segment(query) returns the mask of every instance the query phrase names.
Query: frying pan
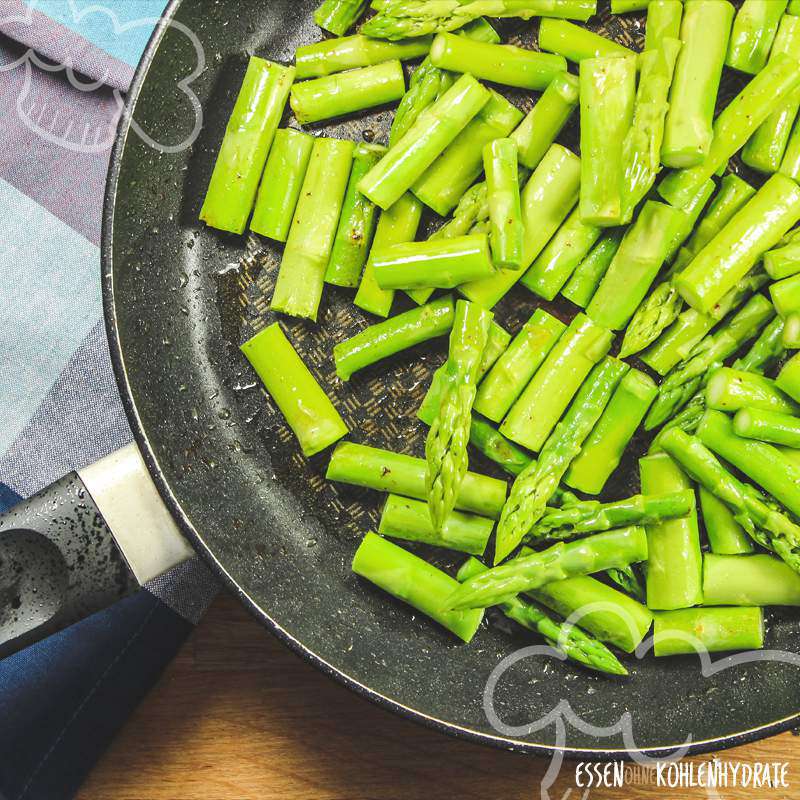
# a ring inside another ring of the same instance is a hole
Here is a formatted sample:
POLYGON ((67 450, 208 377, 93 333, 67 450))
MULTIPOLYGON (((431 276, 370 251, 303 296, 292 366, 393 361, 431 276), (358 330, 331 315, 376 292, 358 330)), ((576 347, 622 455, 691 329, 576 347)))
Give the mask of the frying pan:
MULTIPOLYGON (((581 758, 617 758, 634 747, 661 756, 689 740, 693 752, 716 750, 782 731, 796 723, 800 702, 796 667, 770 661, 741 664, 703 676, 697 657, 627 659, 632 675, 621 680, 590 673, 546 654, 530 655, 505 672, 494 695, 496 713, 509 727, 537 721, 565 700, 585 724, 613 728, 627 712, 633 738, 569 724, 561 737, 554 722, 517 736, 501 732, 489 723, 483 702, 487 679, 503 658, 532 643, 531 638, 489 625, 467 647, 354 576, 348 566, 361 535, 377 524, 378 496, 324 481, 327 454, 304 460, 281 416, 238 351, 238 345, 273 319, 267 309, 279 262, 279 249, 262 239, 225 235, 201 226, 198 213, 221 138, 250 53, 289 62, 297 45, 319 38, 310 18, 316 0, 271 0, 265 3, 177 0, 170 5, 139 66, 113 152, 104 214, 103 273, 106 318, 114 367, 134 435, 152 481, 136 468, 141 494, 128 492, 121 512, 118 474, 139 455, 117 456, 56 485, 0 521, 6 587, 12 587, 14 609, 0 618, 0 638, 7 653, 114 599, 142 580, 124 546, 121 558, 102 519, 102 511, 116 536, 137 496, 151 509, 135 520, 142 542, 154 527, 172 542, 165 564, 187 556, 171 520, 263 625, 322 671, 384 707, 453 735, 528 753, 549 754, 558 748, 581 758), (191 135, 196 120, 191 91, 203 109, 203 127, 190 148, 179 145, 191 135), (205 69, 197 76, 198 53, 187 31, 193 32, 206 57, 205 69), (157 503, 153 483, 170 515, 157 503)), ((445 357, 445 341, 404 353, 343 383, 336 381, 331 347, 374 321, 353 306, 351 292, 327 286, 318 324, 282 318, 287 334, 348 421, 354 440, 421 455, 425 431, 414 415, 433 372, 445 357)), ((605 2, 593 27, 628 45, 641 46, 642 16, 612 17, 605 2)), ((380 139, 391 117, 386 110, 318 130, 338 137, 380 139)), ((514 333, 540 302, 518 288, 497 308, 497 319, 514 333)), ((768 648, 799 652, 800 634, 795 616, 776 614, 770 618, 768 648)), ((642 442, 628 456, 606 496, 619 498, 636 490, 635 458, 642 442)), ((534 23, 504 25, 503 34, 532 46, 534 23)), ((563 319, 575 312, 567 303, 545 306, 563 319)), ((473 454, 472 468, 496 474, 492 466, 473 454)), ((454 565, 433 550, 418 550, 446 567, 454 565)), ((560 140, 575 148, 574 128, 560 140)))

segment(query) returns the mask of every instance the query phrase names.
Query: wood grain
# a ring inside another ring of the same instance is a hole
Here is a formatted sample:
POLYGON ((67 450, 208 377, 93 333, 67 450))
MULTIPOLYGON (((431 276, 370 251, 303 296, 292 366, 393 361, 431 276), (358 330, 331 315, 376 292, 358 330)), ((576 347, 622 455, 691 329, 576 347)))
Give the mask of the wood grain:
MULTIPOLYGON (((308 797, 317 800, 424 800, 457 797, 461 800, 539 798, 539 784, 547 766, 544 760, 503 752, 451 739, 381 710, 328 679, 288 651, 266 632, 230 597, 220 596, 172 665, 112 745, 79 794, 79 800, 295 800, 308 797)), ((749 798, 800 798, 800 757, 795 736, 787 734, 720 754, 725 760, 790 762, 788 790, 721 789, 716 796, 703 789, 667 790, 644 785, 594 789, 587 795, 595 800, 635 800, 660 796, 674 799, 716 797, 734 800, 749 798)), ((561 799, 569 788, 571 798, 584 798, 583 790, 575 790, 575 765, 566 762, 550 797, 561 799)), ((697 763, 712 756, 693 759, 697 763)))

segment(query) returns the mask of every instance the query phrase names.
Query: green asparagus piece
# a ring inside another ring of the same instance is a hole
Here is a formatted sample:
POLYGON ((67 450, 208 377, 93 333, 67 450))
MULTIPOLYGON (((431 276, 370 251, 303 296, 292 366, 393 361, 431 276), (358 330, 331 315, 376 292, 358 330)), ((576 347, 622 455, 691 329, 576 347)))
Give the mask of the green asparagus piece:
POLYGON ((796 354, 784 365, 776 380, 777 387, 796 401, 800 403, 800 354, 796 354))
POLYGON ((646 591, 638 572, 632 564, 626 567, 610 569, 605 571, 605 575, 616 585, 638 602, 642 603, 646 598, 646 591))
POLYGON ((631 220, 634 210, 650 191, 661 168, 660 156, 664 134, 665 120, 669 106, 668 97, 678 56, 682 46, 679 39, 667 38, 662 41, 659 48, 647 50, 640 57, 641 70, 634 109, 633 121, 623 143, 623 159, 624 169, 622 199, 622 220, 625 224, 631 220))
POLYGON ((659 394, 645 421, 645 429, 650 430, 661 425, 677 413, 699 388, 710 367, 717 362, 721 362, 733 354, 748 340, 755 337, 761 329, 770 319, 773 313, 771 306, 763 296, 755 295, 730 321, 719 330, 709 335, 694 347, 687 358, 677 364, 659 387, 659 394))
MULTIPOLYGON (((667 264, 672 264, 682 246, 689 238, 708 201, 714 193, 716 188, 714 181, 710 179, 704 183, 685 205, 676 208, 682 213, 682 222, 676 227, 666 260, 667 264)), ((669 275, 673 275, 675 271, 671 266, 669 275)))
MULTIPOLYGON (((561 651, 570 659, 591 669, 614 675, 628 675, 627 670, 604 644, 573 625, 567 625, 555 619, 535 605, 515 596, 498 605, 504 615, 521 626, 544 637, 550 646, 561 651)), ((460 568, 457 575, 457 581, 462 582, 487 571, 486 566, 474 558, 470 558, 460 568)))
POLYGON ((253 56, 250 60, 220 147, 211 178, 200 213, 200 219, 211 227, 239 234, 244 231, 254 205, 259 184, 276 131, 280 123, 295 74, 295 68, 287 67, 253 56))
POLYGON ((433 528, 427 506, 424 502, 391 494, 387 498, 382 511, 378 532, 384 536, 429 544, 475 555, 482 555, 485 549, 493 528, 493 521, 485 517, 452 511, 445 521, 441 532, 436 532, 433 528))
POLYGON ((784 325, 783 320, 777 316, 773 321, 769 323, 747 353, 733 363, 732 367, 738 370, 763 373, 783 356, 784 350, 782 344, 782 332, 784 325))
POLYGON ((711 552, 717 554, 726 554, 731 555, 752 553, 754 549, 753 542, 742 527, 736 520, 731 510, 720 500, 704 487, 700 487, 699 494, 702 516, 711 552))
POLYGON ((696 431, 701 442, 718 455, 750 478, 781 503, 793 514, 800 516, 800 469, 772 445, 738 437, 734 432, 731 418, 720 412, 708 410, 696 431))
POLYGON ((316 43, 298 47, 295 54, 295 61, 298 80, 320 77, 347 70, 370 66, 393 60, 407 61, 427 55, 432 41, 432 37, 417 38, 404 42, 387 42, 368 38, 362 34, 333 39, 325 39, 316 43))
POLYGON ((380 207, 386 210, 420 179, 425 171, 487 103, 492 94, 470 75, 463 75, 440 99, 422 113, 403 137, 359 183, 358 189, 380 207))
POLYGON ((462 584, 443 605, 448 609, 486 608, 521 592, 528 592, 558 581, 642 561, 647 558, 647 540, 643 527, 630 527, 591 536, 572 542, 559 542, 546 550, 519 557, 472 578, 462 584))
POLYGON ((682 296, 693 308, 706 313, 748 273, 765 252, 774 247, 781 238, 800 218, 800 186, 784 176, 776 174, 769 179, 756 194, 725 226, 675 279, 675 284, 682 296))
POLYGON ((258 192, 254 211, 249 228, 256 233, 281 242, 286 241, 307 169, 314 141, 310 135, 291 129, 280 129, 276 132, 258 192))
POLYGON ((547 504, 574 458, 579 454, 582 445, 602 414, 618 384, 629 367, 618 359, 606 358, 594 368, 562 419, 556 426, 542 447, 538 460, 523 471, 514 482, 508 501, 503 510, 496 537, 495 563, 500 563, 514 550, 543 515, 547 504))
POLYGON ((736 435, 746 438, 788 447, 796 449, 800 448, 800 419, 796 416, 776 411, 754 408, 743 408, 734 415, 733 430, 736 435))
POLYGON ((324 282, 325 273, 336 234, 352 164, 354 147, 353 142, 326 138, 317 138, 314 143, 308 167, 285 247, 278 277, 271 302, 271 308, 284 314, 316 320, 324 282))
POLYGON ((522 265, 524 237, 524 228, 522 218, 520 192, 518 182, 518 150, 513 140, 505 138, 495 140, 487 144, 483 151, 483 160, 486 179, 491 228, 490 238, 493 262, 498 268, 519 269, 522 265))
POLYGON ((661 283, 643 299, 625 330, 619 357, 626 358, 644 349, 659 337, 659 335, 677 319, 684 302, 670 280, 666 280, 661 283))
POLYGON ((448 33, 441 33, 436 36, 430 51, 431 62, 438 68, 458 73, 469 73, 477 78, 508 86, 537 91, 543 91, 556 76, 567 69, 566 59, 561 56, 533 51, 515 46, 480 42, 448 33))
MULTIPOLYGON (((426 500, 425 476, 427 463, 422 459, 373 447, 347 442, 338 445, 332 455, 326 474, 328 480, 358 486, 421 500, 426 500)), ((456 508, 465 512, 498 519, 506 498, 507 487, 505 481, 468 471, 461 485, 456 500, 456 508)))
MULTIPOLYGON (((672 428, 676 428, 690 434, 694 434, 701 421, 706 410, 704 385, 691 397, 682 410, 667 421, 654 439, 648 451, 649 455, 662 452, 661 439, 672 428)), ((708 371, 712 372, 718 365, 708 371)))
POLYGON ((325 275, 325 281, 331 284, 351 288, 357 287, 371 246, 377 221, 377 208, 356 189, 357 185, 361 178, 382 156, 384 148, 376 145, 362 144, 355 147, 352 169, 347 188, 337 231, 325 275))
POLYGON ((800 576, 783 562, 767 554, 751 555, 720 555, 710 554, 704 559, 703 574, 703 586, 706 605, 718 606, 800 606, 800 576))
POLYGON ((606 233, 577 267, 569 281, 562 291, 563 296, 581 308, 587 307, 602 280, 619 248, 623 234, 621 230, 606 233))
POLYGON ((658 190, 662 197, 672 205, 680 207, 695 195, 701 185, 715 175, 746 142, 763 122, 789 99, 800 84, 800 72, 797 61, 785 54, 780 54, 769 62, 767 66, 754 78, 745 87, 717 117, 713 127, 713 138, 706 158, 701 164, 671 173, 660 183, 658 190))
POLYGON ((775 382, 757 373, 724 367, 715 371, 706 385, 706 403, 708 408, 719 411, 734 412, 746 408, 778 412, 784 414, 800 414, 800 406, 776 387, 775 382))
POLYGON ((800 181, 800 118, 795 123, 789 138, 780 167, 779 172, 797 181, 800 181))
POLYGON ((334 346, 333 352, 338 377, 346 381, 356 372, 397 353, 433 338, 445 335, 452 329, 455 317, 453 299, 449 295, 425 305, 400 314, 385 321, 368 327, 349 339, 334 346))
POLYGON ((779 315, 785 318, 791 313, 796 312, 800 309, 800 274, 797 274, 772 284, 769 289, 771 298, 774 306, 779 315))
POLYGON ((680 39, 681 33, 681 25, 683 13, 683 0, 654 0, 647 6, 647 13, 645 43, 645 50, 655 50, 660 48, 666 39, 680 39))
MULTIPOLYGON (((534 261, 574 206, 578 196, 580 181, 580 159, 564 147, 553 144, 524 187, 521 198, 525 238, 522 263, 522 270, 526 270, 534 261)), ((494 277, 462 285, 459 290, 464 297, 491 309, 513 286, 523 274, 521 270, 500 270, 494 277)))
POLYGON ((390 594, 407 603, 443 626, 464 641, 469 642, 475 634, 483 618, 483 611, 442 611, 443 602, 459 585, 456 580, 422 559, 372 532, 367 532, 356 552, 352 564, 352 570, 390 594))
POLYGON ((654 525, 667 520, 685 517, 695 510, 694 492, 687 489, 648 495, 636 495, 626 499, 603 504, 597 501, 583 501, 561 508, 547 508, 544 515, 531 530, 526 539, 535 541, 540 539, 563 540, 575 538, 582 534, 609 530, 632 525, 654 525))
POLYGON ((501 432, 513 441, 535 452, 541 449, 569 404, 594 365, 604 357, 610 348, 613 338, 611 332, 595 324, 583 314, 578 314, 557 342, 511 409, 500 428, 501 432))
POLYGON ((788 0, 745 0, 737 14, 733 26, 726 62, 726 66, 754 75, 761 71, 766 65, 780 21, 786 8, 788 0))
POLYGON ((596 0, 471 0, 467 2, 463 0, 382 0, 371 5, 379 12, 362 27, 364 35, 391 40, 457 30, 480 16, 499 18, 515 17, 525 19, 537 16, 550 16, 587 21, 596 11, 596 0))
POLYGON ((475 410, 492 421, 499 423, 505 416, 508 411, 554 346, 566 328, 564 324, 543 310, 538 309, 533 315, 479 385, 474 405, 475 410))
POLYGON ((598 324, 614 330, 624 329, 648 291, 665 260, 673 231, 680 224, 681 212, 667 205, 649 200, 644 206, 634 225, 629 228, 611 264, 587 309, 587 315, 598 324))
POLYGON ((800 527, 785 514, 767 504, 764 499, 753 487, 738 480, 719 462, 711 451, 696 437, 691 436, 674 427, 662 437, 662 446, 690 476, 727 505, 733 512, 736 520, 756 543, 773 551, 797 572, 800 572, 800 527))
POLYGON ((488 238, 485 234, 471 234, 466 236, 396 244, 386 247, 375 248, 371 257, 375 280, 381 289, 453 288, 465 282, 493 276, 496 272, 490 254, 488 238))
POLYGON ((534 262, 520 282, 536 294, 549 301, 553 300, 577 267, 586 257, 603 232, 600 227, 582 222, 579 209, 576 207, 534 262))
MULTIPOLYGON (((800 91, 796 90, 782 106, 770 115, 754 134, 742 150, 742 159, 744 163, 755 169, 769 174, 777 172, 780 168, 792 130, 793 125, 800 109, 800 91)), ((780 21, 777 34, 769 58, 773 58, 781 53, 785 53, 800 61, 800 18, 785 15, 780 21)))
POLYGON ((555 76, 521 124, 513 131, 510 137, 518 146, 520 164, 532 170, 536 168, 577 107, 579 98, 579 82, 576 76, 564 72, 555 76))
POLYGON ((373 254, 392 245, 415 240, 422 214, 422 203, 408 191, 389 209, 380 213, 371 248, 354 301, 356 306, 381 317, 387 317, 391 309, 395 291, 380 289, 374 276, 373 254))
POLYGON ((790 350, 795 350, 800 349, 800 312, 792 312, 786 316, 782 337, 782 344, 785 349, 790 350))
POLYGON ((634 51, 600 35, 565 20, 551 19, 545 18, 541 20, 538 41, 540 50, 558 54, 571 61, 578 63, 587 58, 595 58, 627 56, 635 55, 634 51))
POLYGON ((764 623, 761 609, 745 607, 717 607, 713 608, 683 609, 656 614, 654 622, 654 655, 658 657, 687 654, 760 649, 764 646, 764 623))
POLYGON ((343 36, 360 18, 365 12, 369 4, 369 0, 325 0, 314 12, 314 20, 319 27, 336 36, 343 36))
POLYGON ((695 496, 690 482, 678 465, 665 452, 641 458, 639 463, 642 491, 649 494, 664 492, 689 491, 691 508, 688 514, 681 518, 662 521, 647 527, 648 545, 648 558, 646 582, 647 606, 653 610, 670 610, 688 607, 702 603, 702 562, 695 496))
POLYGON ((636 57, 587 58, 580 63, 580 117, 581 163, 580 216, 585 223, 606 227, 622 224, 624 218, 623 191, 625 172, 622 146, 632 124, 636 91, 636 57))
MULTIPOLYGON (((487 103, 425 173, 412 189, 416 196, 439 215, 444 216, 451 212, 463 195, 480 175, 483 167, 483 147, 493 141, 507 136, 520 121, 523 115, 516 107, 497 92, 492 91, 487 103)), ((515 170, 513 179, 516 186, 517 175, 515 170)))
POLYGON ((622 379, 600 419, 583 446, 581 452, 571 465, 564 479, 568 486, 588 494, 600 494, 609 478, 619 465, 626 448, 642 421, 657 394, 657 389, 651 378, 638 370, 631 370, 622 379))
POLYGON ((261 331, 242 345, 241 350, 261 379, 265 387, 297 437, 304 455, 309 457, 325 449, 348 433, 347 426, 317 381, 300 358, 282 331, 278 323, 274 323, 261 331))
POLYGON ((438 413, 431 425, 426 441, 426 455, 427 461, 426 486, 429 510, 434 530, 439 532, 456 503, 456 497, 468 467, 467 445, 469 440, 472 406, 476 392, 479 366, 486 345, 492 314, 474 304, 459 299, 456 305, 455 316, 450 337, 449 355, 445 368, 444 388, 438 413))
POLYGON ((531 456, 508 440, 491 424, 477 415, 473 414, 470 431, 470 444, 486 457, 510 475, 516 476, 531 463, 531 456))
POLYGON ((767 252, 764 257, 764 267, 766 271, 773 280, 781 280, 800 273, 800 236, 781 246, 767 252))
POLYGON ((652 625, 653 615, 645 606, 628 596, 590 576, 579 576, 551 583, 532 592, 532 596, 543 605, 555 611, 567 619, 572 618, 590 633, 600 640, 616 646, 624 652, 632 653, 644 638, 652 625))

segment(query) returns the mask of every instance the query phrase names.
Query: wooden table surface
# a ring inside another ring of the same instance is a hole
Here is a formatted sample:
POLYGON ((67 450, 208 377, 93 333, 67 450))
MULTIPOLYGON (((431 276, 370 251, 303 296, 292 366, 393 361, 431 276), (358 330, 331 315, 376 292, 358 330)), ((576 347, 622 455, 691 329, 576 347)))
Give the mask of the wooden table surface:
MULTIPOLYGON (((124 728, 82 789, 78 800, 367 800, 428 800, 436 798, 467 800, 539 798, 539 782, 547 766, 545 761, 454 740, 381 710, 327 678, 288 651, 263 629, 230 597, 220 596, 161 680, 124 728)), ((635 800, 660 796, 673 800, 704 797, 738 798, 800 798, 800 758, 797 738, 790 733, 724 753, 724 760, 789 762, 789 790, 722 789, 716 796, 703 789, 668 790, 644 786, 592 789, 588 797, 599 800, 635 800)), ((550 797, 562 800, 567 789, 574 800, 587 796, 575 788, 575 766, 566 762, 550 797)))

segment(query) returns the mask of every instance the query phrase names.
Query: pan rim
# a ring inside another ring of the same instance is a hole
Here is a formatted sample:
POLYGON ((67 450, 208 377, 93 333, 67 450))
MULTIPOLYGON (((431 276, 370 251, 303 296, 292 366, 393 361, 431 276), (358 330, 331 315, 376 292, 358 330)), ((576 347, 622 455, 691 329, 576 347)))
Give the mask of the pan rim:
MULTIPOLYGON (((323 658, 287 631, 249 596, 229 573, 202 539, 170 487, 151 444, 135 403, 122 349, 116 312, 113 253, 113 227, 119 177, 134 109, 164 34, 184 0, 170 0, 145 49, 134 75, 119 122, 111 152, 103 206, 101 240, 101 275, 105 324, 112 366, 122 403, 135 440, 163 502, 193 548, 244 606, 261 624, 291 650, 326 675, 375 705, 422 725, 453 737, 505 750, 550 758, 557 753, 571 760, 595 761, 630 760, 635 753, 651 758, 668 757, 678 745, 673 744, 632 751, 621 748, 574 748, 530 742, 474 730, 433 716, 401 703, 369 687, 323 658)), ((799 711, 793 714, 766 724, 723 736, 692 742, 687 748, 687 755, 698 755, 739 746, 782 733, 797 726, 800 715, 799 711)))

